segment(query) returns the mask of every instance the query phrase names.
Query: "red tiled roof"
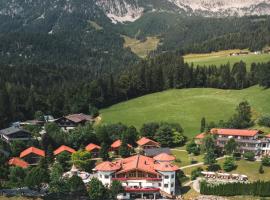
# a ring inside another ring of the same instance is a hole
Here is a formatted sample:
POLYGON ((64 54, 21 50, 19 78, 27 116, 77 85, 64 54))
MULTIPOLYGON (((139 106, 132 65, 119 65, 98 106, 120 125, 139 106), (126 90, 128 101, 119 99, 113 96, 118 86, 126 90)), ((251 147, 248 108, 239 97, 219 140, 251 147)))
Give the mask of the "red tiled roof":
POLYGON ((86 146, 86 150, 90 152, 95 149, 101 149, 101 147, 95 144, 91 143, 90 144, 86 146))
POLYGON ((269 134, 265 136, 268 138, 270 138, 270 134, 269 134))
POLYGON ((205 137, 205 133, 202 133, 198 135, 194 138, 197 139, 203 139, 205 137))
POLYGON ((45 157, 45 152, 42 150, 34 147, 30 147, 27 149, 22 152, 21 151, 20 158, 22 158, 28 155, 33 153, 34 154, 38 155, 42 157, 45 157))
POLYGON ((252 137, 259 133, 261 131, 256 130, 252 130, 236 129, 211 129, 210 133, 211 132, 213 134, 221 135, 238 136, 245 136, 252 137))
POLYGON ((8 163, 10 165, 19 166, 17 167, 26 168, 30 165, 28 163, 23 160, 19 159, 21 158, 14 157, 10 159, 8 163))
POLYGON ((161 171, 175 171, 179 168, 167 162, 161 163, 156 162, 153 158, 148 157, 141 155, 135 155, 124 159, 113 162, 109 162, 107 161, 100 164, 95 167, 95 170, 102 171, 117 171, 117 174, 125 173, 130 171, 137 170, 142 171, 153 174, 157 174, 156 170, 161 171))
POLYGON ((154 169, 158 171, 167 171, 165 172, 170 171, 176 171, 180 169, 176 166, 171 164, 172 163, 166 162, 161 162, 163 163, 159 163, 155 164, 154 169))
POLYGON ((102 171, 116 171, 120 169, 121 167, 121 165, 117 162, 113 162, 105 161, 107 162, 103 162, 99 164, 95 167, 95 170, 102 171))
POLYGON ((91 121, 92 119, 92 117, 91 116, 80 113, 81 114, 72 114, 64 117, 76 123, 78 123, 84 121, 91 121))
MULTIPOLYGON (((111 144, 111 148, 119 148, 120 147, 122 143, 121 140, 117 140, 111 144)), ((128 143, 128 147, 132 148, 133 147, 129 144, 128 143)))
POLYGON ((137 144, 141 146, 145 145, 149 143, 154 144, 152 145, 160 146, 160 144, 159 143, 152 140, 148 138, 144 137, 143 137, 137 141, 137 144))
POLYGON ((175 159, 175 157, 171 155, 164 153, 162 153, 152 158, 157 161, 163 161, 163 162, 167 161, 168 162, 176 160, 175 159))
POLYGON ((57 149, 54 151, 54 155, 57 155, 65 151, 70 152, 68 153, 73 153, 77 151, 75 150, 74 149, 64 145, 63 145, 61 146, 57 149))

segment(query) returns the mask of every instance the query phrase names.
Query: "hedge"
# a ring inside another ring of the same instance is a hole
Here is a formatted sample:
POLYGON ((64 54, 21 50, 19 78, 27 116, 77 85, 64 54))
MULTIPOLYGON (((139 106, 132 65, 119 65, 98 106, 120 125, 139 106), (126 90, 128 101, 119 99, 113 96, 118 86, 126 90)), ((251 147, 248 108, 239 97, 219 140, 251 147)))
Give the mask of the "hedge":
POLYGON ((210 184, 205 181, 202 181, 200 185, 200 193, 206 195, 227 196, 248 195, 264 197, 270 197, 270 181, 266 182, 259 181, 251 183, 229 183, 214 185, 216 184, 210 184))

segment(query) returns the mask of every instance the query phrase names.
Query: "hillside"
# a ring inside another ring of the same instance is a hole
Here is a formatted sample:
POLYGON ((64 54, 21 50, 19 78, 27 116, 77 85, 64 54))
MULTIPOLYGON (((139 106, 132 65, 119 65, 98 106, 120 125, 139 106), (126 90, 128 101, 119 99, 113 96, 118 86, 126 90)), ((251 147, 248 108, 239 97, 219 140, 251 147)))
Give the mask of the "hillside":
POLYGON ((191 138, 199 133, 200 121, 203 116, 209 121, 227 120, 234 112, 234 110, 238 103, 243 100, 248 100, 252 107, 254 116, 255 119, 262 114, 270 113, 270 109, 269 105, 270 99, 270 89, 265 89, 255 86, 250 88, 242 90, 200 89, 193 89, 171 90, 163 92, 151 94, 112 106, 106 109, 101 110, 103 123, 114 123, 121 122, 129 125, 133 125, 139 128, 144 123, 154 121, 163 121, 178 122, 183 126, 186 135, 191 138))
POLYGON ((207 65, 205 66, 214 65, 219 66, 223 64, 227 64, 228 62, 232 65, 237 62, 244 61, 247 65, 248 70, 253 62, 254 63, 266 62, 270 61, 270 55, 268 54, 260 54, 258 55, 254 54, 242 55, 234 56, 230 56, 230 53, 240 52, 242 50, 230 50, 201 54, 191 54, 184 56, 185 62, 192 63, 196 66, 197 65, 207 65))

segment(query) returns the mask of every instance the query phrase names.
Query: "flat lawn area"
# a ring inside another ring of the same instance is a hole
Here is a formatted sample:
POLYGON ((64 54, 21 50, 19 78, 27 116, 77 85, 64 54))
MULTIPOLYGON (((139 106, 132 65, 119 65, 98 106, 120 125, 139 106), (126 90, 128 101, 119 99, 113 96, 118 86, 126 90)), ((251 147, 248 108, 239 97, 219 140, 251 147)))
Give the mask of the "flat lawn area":
POLYGON ((188 166, 186 165, 191 165, 191 160, 198 161, 196 162, 201 162, 203 161, 203 157, 202 155, 196 156, 192 156, 188 154, 189 153, 183 151, 171 150, 173 155, 177 158, 176 159, 175 164, 179 166, 179 167, 188 166), (180 161, 182 162, 179 162, 180 161))
MULTIPOLYGON (((241 161, 236 161, 237 167, 236 169, 227 173, 234 173, 247 175, 250 181, 262 180, 266 181, 270 181, 270 167, 264 167, 264 174, 261 174, 257 171, 259 171, 260 162, 252 162, 244 160, 239 160, 241 161)), ((183 170, 186 175, 190 175, 192 170, 194 170, 200 166, 189 168, 183 170)), ((218 163, 221 167, 222 168, 224 160, 219 160, 218 163)), ((204 165, 201 166, 204 169, 206 169, 206 166, 204 165)))
POLYGON ((141 41, 133 38, 131 38, 127 36, 123 36, 123 37, 125 41, 124 47, 127 48, 127 47, 131 48, 131 51, 137 55, 142 58, 145 58, 148 54, 150 52, 156 49, 159 43, 159 38, 155 37, 147 37, 145 41, 141 41))
POLYGON ((242 90, 226 90, 206 88, 184 89, 175 89, 143 96, 138 98, 114 105, 106 109, 100 110, 102 121, 102 123, 116 123, 121 122, 128 125, 133 125, 139 129, 144 123, 151 122, 162 122, 160 121, 180 123, 184 130, 184 134, 189 138, 192 138, 199 133, 200 127, 200 122, 202 117, 205 117, 208 122, 211 121, 228 120, 233 114, 237 105, 243 100, 247 100, 251 104, 254 119, 255 119, 262 114, 270 114, 270 108, 269 104, 270 100, 270 89, 264 89, 258 86, 256 86, 242 90))
POLYGON ((270 54, 261 54, 257 55, 253 54, 234 56, 230 56, 230 53, 239 52, 240 50, 235 49, 237 50, 229 50, 204 54, 191 54, 184 56, 185 62, 192 63, 194 63, 194 65, 207 65, 205 66, 211 65, 215 65, 219 66, 222 64, 227 64, 228 62, 232 65, 237 62, 244 61, 247 65, 248 70, 253 62, 259 63, 257 62, 266 62, 270 61, 270 54))

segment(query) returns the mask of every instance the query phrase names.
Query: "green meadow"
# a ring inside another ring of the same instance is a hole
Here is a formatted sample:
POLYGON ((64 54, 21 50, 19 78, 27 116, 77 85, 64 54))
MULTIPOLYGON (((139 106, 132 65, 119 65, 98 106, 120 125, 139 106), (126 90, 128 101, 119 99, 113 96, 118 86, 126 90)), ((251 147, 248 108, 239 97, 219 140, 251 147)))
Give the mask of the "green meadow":
POLYGON ((200 129, 200 121, 202 117, 206 118, 208 122, 211 121, 228 120, 233 114, 237 105, 243 100, 247 100, 252 106, 253 118, 256 119, 263 114, 270 114, 270 89, 265 89, 258 86, 254 86, 243 90, 227 90, 206 88, 184 89, 175 89, 148 95, 117 104, 105 109, 101 110, 102 123, 116 123, 121 122, 128 125, 133 125, 139 129, 143 123, 152 122, 159 122, 163 121, 180 123, 184 129, 184 134, 191 138, 198 134, 200 129))

